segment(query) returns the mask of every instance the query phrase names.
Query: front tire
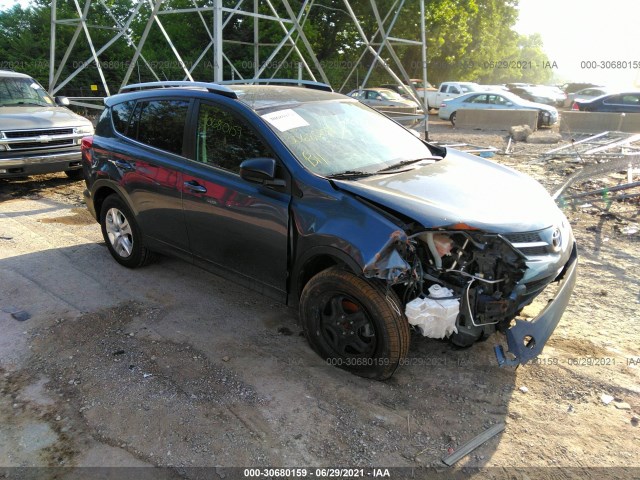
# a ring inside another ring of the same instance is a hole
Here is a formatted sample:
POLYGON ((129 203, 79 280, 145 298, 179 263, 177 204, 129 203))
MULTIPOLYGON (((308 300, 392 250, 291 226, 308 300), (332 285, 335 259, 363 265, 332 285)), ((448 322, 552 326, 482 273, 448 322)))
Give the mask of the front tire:
POLYGON ((379 380, 389 379, 407 355, 410 339, 409 325, 404 315, 400 302, 394 292, 381 283, 366 280, 338 267, 332 267, 318 274, 309 281, 303 291, 300 302, 300 315, 305 336, 313 349, 329 363, 359 376, 379 380))
POLYGON ((456 112, 453 112, 450 116, 450 121, 453 127, 457 126, 456 125, 456 112))
POLYGON ((111 254, 118 263, 129 268, 137 268, 149 263, 153 258, 153 253, 142 244, 142 234, 129 207, 115 194, 106 198, 101 206, 100 221, 103 237, 111 254))

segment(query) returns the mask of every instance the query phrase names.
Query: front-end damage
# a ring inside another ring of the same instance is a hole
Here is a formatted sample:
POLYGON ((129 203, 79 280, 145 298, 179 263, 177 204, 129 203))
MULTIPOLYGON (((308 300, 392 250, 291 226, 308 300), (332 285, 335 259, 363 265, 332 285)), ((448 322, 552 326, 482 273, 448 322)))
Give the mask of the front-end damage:
POLYGON ((436 338, 448 337, 456 346, 467 346, 497 331, 506 334, 508 349, 507 354, 501 345, 495 346, 499 366, 523 364, 539 354, 562 316, 575 283, 577 254, 570 227, 563 221, 562 225, 534 232, 511 234, 487 233, 462 225, 450 229, 430 230, 407 233, 400 231, 394 232, 375 257, 365 265, 363 272, 366 277, 384 279, 402 299, 408 321, 425 336, 436 338), (523 308, 528 305, 550 284, 556 281, 559 285, 556 295, 536 318, 527 321, 519 317, 523 308))

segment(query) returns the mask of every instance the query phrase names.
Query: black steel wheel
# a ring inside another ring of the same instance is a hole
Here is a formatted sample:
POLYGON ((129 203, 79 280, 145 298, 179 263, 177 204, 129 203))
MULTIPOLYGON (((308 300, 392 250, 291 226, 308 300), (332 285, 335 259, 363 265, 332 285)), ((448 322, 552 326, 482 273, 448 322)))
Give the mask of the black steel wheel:
POLYGON ((142 244, 142 235, 133 215, 129 208, 115 193, 106 198, 101 206, 100 221, 103 237, 111 254, 117 262, 129 268, 137 268, 149 263, 153 258, 153 253, 142 244))
POLYGON ((360 376, 380 380, 391 377, 408 352, 410 337, 409 326, 397 297, 394 292, 387 288, 380 282, 369 281, 337 267, 332 267, 313 277, 305 287, 300 300, 300 314, 305 335, 312 348, 330 364, 360 376))

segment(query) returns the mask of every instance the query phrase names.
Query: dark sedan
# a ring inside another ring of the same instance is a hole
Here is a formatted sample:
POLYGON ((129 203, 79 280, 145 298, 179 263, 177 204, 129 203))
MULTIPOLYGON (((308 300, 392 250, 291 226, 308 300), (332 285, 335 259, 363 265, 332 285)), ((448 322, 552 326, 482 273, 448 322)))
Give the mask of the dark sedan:
POLYGON ((596 112, 629 113, 640 113, 640 91, 628 92, 604 95, 588 101, 582 101, 578 100, 574 102, 572 109, 577 111, 596 112))

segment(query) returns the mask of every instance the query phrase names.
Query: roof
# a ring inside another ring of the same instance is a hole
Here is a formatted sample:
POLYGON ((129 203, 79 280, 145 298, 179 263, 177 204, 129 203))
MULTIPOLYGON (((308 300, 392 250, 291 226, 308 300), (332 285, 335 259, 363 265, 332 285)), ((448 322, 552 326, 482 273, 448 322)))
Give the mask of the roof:
POLYGON ((221 84, 198 82, 171 82, 152 82, 129 85, 122 90, 120 94, 105 99, 105 105, 110 106, 121 101, 136 98, 157 96, 159 91, 172 92, 180 91, 183 96, 186 91, 191 91, 199 95, 220 95, 230 98, 237 99, 250 108, 254 110, 268 109, 311 102, 351 99, 341 94, 313 88, 305 88, 298 86, 268 85, 257 85, 235 84, 231 83, 221 84))
POLYGON ((300 87, 269 85, 231 85, 230 88, 234 90, 239 100, 254 110, 258 110, 310 102, 337 100, 343 100, 349 98, 341 94, 300 87))
POLYGON ((31 78, 31 76, 25 74, 7 70, 0 70, 0 76, 4 77, 25 78, 31 78))

